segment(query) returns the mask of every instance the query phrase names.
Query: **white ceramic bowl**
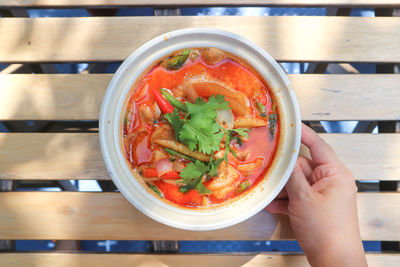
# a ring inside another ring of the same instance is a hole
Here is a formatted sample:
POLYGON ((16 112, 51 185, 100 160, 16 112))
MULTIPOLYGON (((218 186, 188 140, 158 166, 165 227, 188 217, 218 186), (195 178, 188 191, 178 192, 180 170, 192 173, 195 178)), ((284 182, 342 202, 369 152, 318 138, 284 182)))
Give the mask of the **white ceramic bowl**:
POLYGON ((247 219, 260 211, 274 199, 286 183, 294 166, 299 151, 301 130, 300 113, 294 92, 283 70, 270 55, 247 39, 230 32, 206 28, 188 28, 167 33, 157 37, 144 44, 130 55, 118 69, 109 85, 104 97, 99 120, 100 128, 100 141, 103 157, 108 171, 119 190, 135 207, 153 219, 157 221, 173 227, 190 230, 212 230, 231 226, 247 219), (267 179, 264 179, 247 193, 223 205, 205 209, 194 209, 180 208, 163 201, 157 197, 146 188, 142 181, 136 179, 125 159, 121 143, 121 127, 124 104, 132 85, 143 73, 147 68, 161 58, 180 48, 214 47, 227 51, 244 59, 262 76, 269 85, 278 103, 280 126, 280 139, 274 160, 267 174, 267 179))

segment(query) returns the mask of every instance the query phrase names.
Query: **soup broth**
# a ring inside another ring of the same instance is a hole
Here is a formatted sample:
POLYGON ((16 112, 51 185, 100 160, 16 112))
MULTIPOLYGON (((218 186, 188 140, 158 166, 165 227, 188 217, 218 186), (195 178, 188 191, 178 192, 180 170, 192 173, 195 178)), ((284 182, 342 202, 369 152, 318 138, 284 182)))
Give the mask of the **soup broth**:
POLYGON ((182 207, 195 208, 206 207, 221 203, 250 191, 266 174, 275 154, 279 136, 279 115, 275 100, 267 84, 255 70, 244 60, 215 48, 192 48, 177 51, 156 63, 135 82, 125 104, 121 135, 125 156, 132 169, 137 171, 144 184, 148 186, 154 194, 166 201, 182 207))

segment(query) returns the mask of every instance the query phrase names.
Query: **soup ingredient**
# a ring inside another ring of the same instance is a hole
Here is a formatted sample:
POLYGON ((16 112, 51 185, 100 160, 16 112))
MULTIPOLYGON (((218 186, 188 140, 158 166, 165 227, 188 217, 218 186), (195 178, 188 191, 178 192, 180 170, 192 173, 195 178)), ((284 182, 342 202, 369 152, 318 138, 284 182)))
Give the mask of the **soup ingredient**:
POLYGON ((164 140, 156 139, 152 141, 157 144, 166 148, 169 148, 180 153, 188 156, 195 159, 203 161, 209 161, 209 156, 204 154, 197 151, 193 151, 187 146, 175 141, 171 140, 164 140))
POLYGON ((247 174, 253 171, 261 166, 263 162, 263 159, 261 158, 256 158, 256 159, 250 162, 246 162, 238 165, 237 168, 240 171, 245 174, 247 174))
POLYGON ((163 195, 160 191, 154 184, 148 183, 148 186, 158 195, 162 198, 163 198, 163 195))
POLYGON ((223 95, 226 101, 228 101, 229 106, 232 108, 233 112, 239 115, 245 115, 251 113, 249 106, 249 102, 247 98, 243 93, 239 91, 235 91, 226 87, 215 82, 192 82, 191 84, 193 88, 200 96, 204 96, 208 97, 214 95, 223 95))
POLYGON ((153 95, 159 107, 162 112, 168 114, 168 113, 172 113, 174 109, 172 105, 164 98, 158 90, 154 89, 153 91, 153 95))
POLYGON ((261 118, 251 117, 237 117, 234 121, 234 128, 250 128, 266 126, 268 124, 265 120, 261 118))
POLYGON ((243 192, 250 187, 251 184, 250 183, 247 179, 245 181, 241 182, 236 190, 237 193, 239 193, 243 192))
POLYGON ((182 158, 193 162, 197 161, 195 159, 185 155, 173 150, 168 148, 164 148, 164 150, 174 158, 182 158))
POLYGON ((180 54, 174 56, 168 59, 167 62, 166 68, 169 70, 177 70, 185 63, 189 56, 190 50, 188 49, 186 50, 180 54))
POLYGON ((180 192, 179 186, 168 183, 167 183, 160 181, 155 181, 154 183, 160 190, 163 194, 164 198, 180 205, 195 207, 201 205, 203 205, 204 197, 203 195, 199 194, 197 190, 190 190, 186 193, 180 192))
POLYGON ((177 110, 174 110, 173 112, 164 116, 173 128, 176 141, 177 140, 179 140, 179 135, 182 128, 184 124, 184 122, 181 118, 177 110))
POLYGON ((167 158, 163 158, 155 162, 155 167, 159 176, 163 176, 162 175, 171 171, 172 171, 172 165, 171 161, 167 158))
POLYGON ((217 123, 226 129, 232 129, 234 125, 234 116, 231 110, 225 110, 219 109, 221 110, 217 110, 217 117, 216 119, 217 123))
POLYGON ((140 132, 136 138, 134 140, 132 146, 136 148, 135 150, 131 150, 131 159, 138 165, 151 162, 153 154, 152 150, 151 149, 149 137, 145 132, 140 132))
POLYGON ((265 117, 266 117, 265 107, 266 106, 261 103, 262 102, 256 101, 256 107, 259 112, 260 116, 265 117))
POLYGON ((226 135, 225 143, 225 147, 224 158, 227 163, 228 161, 228 152, 230 152, 235 156, 233 157, 237 157, 237 153, 230 147, 231 140, 238 138, 237 134, 238 135, 248 138, 248 133, 250 130, 251 129, 242 128, 238 129, 228 130, 225 131, 226 135), (236 133, 237 135, 234 134, 236 133))
POLYGON ((212 191, 212 197, 219 200, 224 199, 227 195, 235 190, 240 182, 239 179, 239 174, 234 167, 224 162, 218 169, 218 175, 207 185, 208 189, 212 191))
POLYGON ((180 176, 178 172, 174 171, 170 171, 160 176, 161 179, 166 180, 173 180, 180 179, 180 176))
POLYGON ((188 110, 187 114, 183 120, 176 112, 166 117, 172 126, 174 130, 178 140, 187 145, 192 151, 196 149, 206 154, 210 154, 214 151, 219 150, 219 146, 224 134, 221 132, 219 124, 215 120, 217 116, 216 109, 229 109, 228 104, 220 94, 209 98, 207 103, 199 97, 195 103, 186 103, 188 110))
POLYGON ((222 61, 225 57, 225 56, 224 52, 216 48, 204 48, 200 49, 202 57, 207 64, 212 65, 222 61))
POLYGON ((269 131, 272 138, 274 137, 275 131, 277 120, 277 115, 274 111, 274 113, 270 113, 269 116, 269 131))
POLYGON ((185 169, 184 168, 180 175, 180 176, 183 179, 176 181, 185 185, 179 188, 181 192, 186 192, 190 189, 195 189, 201 194, 209 194, 212 192, 203 185, 203 179, 206 174, 210 177, 216 176, 215 175, 218 167, 224 159, 219 159, 215 160, 211 160, 208 165, 200 161, 196 161, 195 163, 191 163, 187 165, 185 169))
POLYGON ((159 173, 156 168, 142 168, 142 169, 140 172, 141 175, 146 178, 159 178, 168 180, 169 179, 179 179, 179 173, 175 171, 172 170, 172 169, 166 172, 164 172, 161 176, 159 173))
POLYGON ((175 98, 170 94, 163 88, 160 89, 162 95, 163 95, 168 102, 178 109, 182 111, 183 111, 187 112, 187 108, 186 104, 180 101, 175 98))

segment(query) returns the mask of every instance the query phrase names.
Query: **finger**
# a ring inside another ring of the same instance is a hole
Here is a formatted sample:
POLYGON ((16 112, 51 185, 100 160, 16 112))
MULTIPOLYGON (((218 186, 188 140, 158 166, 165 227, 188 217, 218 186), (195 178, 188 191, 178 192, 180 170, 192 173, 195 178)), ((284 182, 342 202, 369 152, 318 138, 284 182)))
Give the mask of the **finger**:
POLYGON ((286 189, 287 188, 283 188, 280 193, 279 193, 275 199, 287 199, 288 195, 286 189))
POLYGON ((269 212, 273 214, 279 214, 288 215, 288 200, 275 200, 269 204, 265 209, 269 212))
POLYGON ((324 164, 338 161, 337 155, 334 151, 319 135, 306 125, 302 124, 302 135, 301 142, 305 145, 310 149, 311 156, 313 161, 317 164, 324 164))
POLYGON ((308 180, 311 175, 313 171, 314 165, 310 159, 304 157, 300 157, 296 160, 299 162, 301 169, 302 169, 305 176, 308 180))
POLYGON ((285 186, 287 191, 289 200, 292 201, 302 200, 303 199, 311 194, 312 190, 310 185, 304 174, 299 162, 296 162, 296 164, 289 179, 289 180, 285 186))

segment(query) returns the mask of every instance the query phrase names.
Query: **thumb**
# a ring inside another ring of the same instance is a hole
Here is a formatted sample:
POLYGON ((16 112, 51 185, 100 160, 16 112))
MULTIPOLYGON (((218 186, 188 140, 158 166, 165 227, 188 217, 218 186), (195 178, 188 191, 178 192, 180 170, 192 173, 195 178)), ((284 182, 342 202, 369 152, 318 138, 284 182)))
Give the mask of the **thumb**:
POLYGON ((288 197, 290 201, 303 199, 311 194, 312 190, 312 189, 300 166, 299 162, 296 162, 296 164, 288 181, 286 185, 286 189, 288 194, 288 197))

